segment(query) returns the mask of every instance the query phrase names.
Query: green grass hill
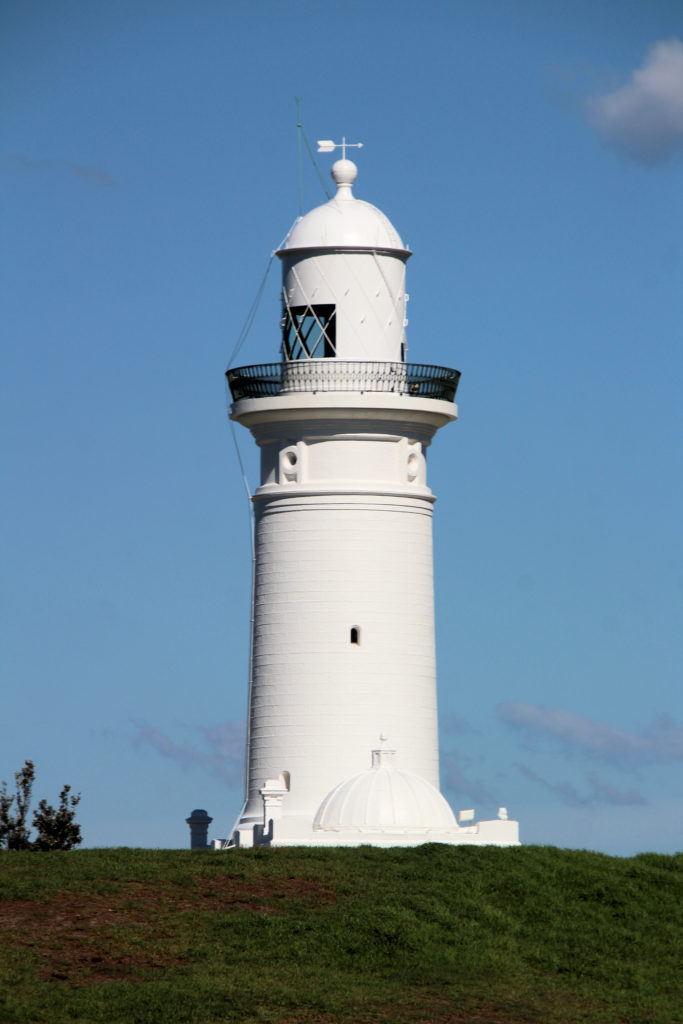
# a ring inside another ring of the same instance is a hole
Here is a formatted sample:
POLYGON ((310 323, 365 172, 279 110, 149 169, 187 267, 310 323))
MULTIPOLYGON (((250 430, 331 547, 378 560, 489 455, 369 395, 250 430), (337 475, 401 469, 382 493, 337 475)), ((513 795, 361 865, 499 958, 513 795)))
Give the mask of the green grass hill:
POLYGON ((468 848, 432 844, 411 849, 278 849, 219 853, 125 849, 0 854, 0 1021, 4 1024, 100 1024, 218 1024, 222 1022, 290 1024, 467 1024, 586 1022, 592 1024, 672 1024, 683 1021, 680 973, 683 856, 645 854, 626 859, 546 847, 468 848))

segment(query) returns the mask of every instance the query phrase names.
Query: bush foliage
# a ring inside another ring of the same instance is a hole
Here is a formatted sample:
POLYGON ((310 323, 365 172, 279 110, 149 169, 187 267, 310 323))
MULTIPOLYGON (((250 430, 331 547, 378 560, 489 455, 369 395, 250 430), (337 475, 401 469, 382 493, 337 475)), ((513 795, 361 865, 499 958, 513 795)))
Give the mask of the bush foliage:
POLYGON ((4 779, 0 791, 0 850, 35 850, 39 851, 60 850, 70 850, 82 842, 80 827, 75 820, 75 809, 80 801, 80 795, 71 795, 71 786, 65 785, 60 794, 60 802, 57 810, 43 799, 34 813, 32 825, 37 832, 36 838, 32 841, 27 821, 35 775, 35 766, 31 760, 26 760, 23 767, 15 773, 16 793, 9 794, 4 779))

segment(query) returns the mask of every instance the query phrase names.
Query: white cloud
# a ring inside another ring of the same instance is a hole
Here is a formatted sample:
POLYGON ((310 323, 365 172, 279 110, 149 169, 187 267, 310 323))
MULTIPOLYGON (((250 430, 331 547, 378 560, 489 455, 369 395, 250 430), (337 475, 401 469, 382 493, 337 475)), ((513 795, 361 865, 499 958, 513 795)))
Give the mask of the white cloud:
POLYGON ((486 802, 492 799, 491 793, 483 783, 464 774, 456 757, 449 753, 440 757, 441 788, 456 797, 477 802, 486 802))
POLYGON ((240 722, 227 722, 200 728, 209 749, 203 749, 188 743, 179 743, 145 723, 137 723, 138 731, 133 741, 136 745, 150 745, 158 754, 171 760, 185 768, 198 767, 231 784, 243 782, 244 768, 244 745, 245 725, 240 722))
POLYGON ((642 66, 634 71, 629 82, 613 91, 590 97, 587 102, 588 118, 604 143, 623 155, 643 164, 656 164, 668 159, 679 149, 683 148, 683 43, 677 38, 658 42, 651 47, 642 66))
POLYGON ((13 153, 8 156, 9 163, 17 170, 30 173, 59 170, 63 167, 75 175, 97 185, 112 186, 116 184, 106 171, 94 165, 86 165, 67 160, 43 158, 35 159, 20 153, 13 153))
POLYGON ((594 775, 588 776, 590 791, 582 793, 570 782, 551 782, 547 777, 539 775, 526 765, 518 763, 514 766, 528 779, 539 784, 552 793, 566 806, 575 807, 585 807, 604 804, 616 806, 646 806, 648 802, 642 794, 633 789, 623 792, 616 789, 594 775))
POLYGON ((621 791, 603 781, 593 774, 588 777, 588 780, 593 789, 593 802, 605 803, 618 806, 646 805, 648 802, 642 794, 635 790, 621 791))
POLYGON ((474 732, 473 728, 467 720, 462 716, 452 712, 443 712, 439 717, 439 728, 446 734, 458 736, 474 732))
POLYGON ((557 742, 568 750, 578 750, 597 759, 617 764, 642 764, 683 759, 683 729, 677 726, 666 716, 660 716, 638 733, 627 732, 563 708, 550 708, 543 705, 535 706, 516 701, 498 704, 498 716, 510 726, 524 732, 528 737, 545 738, 557 742))

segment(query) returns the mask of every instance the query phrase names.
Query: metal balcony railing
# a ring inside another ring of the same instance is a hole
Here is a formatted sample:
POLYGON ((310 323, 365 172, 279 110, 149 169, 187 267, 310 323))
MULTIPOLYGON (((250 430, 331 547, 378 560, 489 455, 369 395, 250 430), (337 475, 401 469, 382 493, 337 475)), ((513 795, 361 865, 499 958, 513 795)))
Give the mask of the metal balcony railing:
POLYGON ((445 367, 397 362, 346 361, 333 359, 312 359, 247 366, 227 370, 226 375, 233 399, 269 397, 299 393, 334 392, 379 392, 400 394, 417 397, 454 401, 460 375, 459 371, 445 367))

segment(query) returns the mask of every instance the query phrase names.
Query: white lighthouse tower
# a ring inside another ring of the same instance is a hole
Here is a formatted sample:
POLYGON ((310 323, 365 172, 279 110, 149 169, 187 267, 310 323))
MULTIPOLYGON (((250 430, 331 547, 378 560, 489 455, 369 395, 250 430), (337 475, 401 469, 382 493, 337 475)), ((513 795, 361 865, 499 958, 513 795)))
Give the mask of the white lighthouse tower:
POLYGON ((255 563, 245 802, 229 845, 412 845, 428 842, 517 844, 518 828, 501 807, 498 820, 458 823, 439 789, 431 518, 435 498, 427 484, 425 453, 437 430, 456 419, 457 370, 405 363, 405 267, 410 254, 392 224, 376 207, 353 197, 356 164, 343 158, 331 168, 338 194, 296 222, 277 254, 282 262, 282 358, 280 363, 231 369, 227 374, 234 401, 230 417, 250 430, 261 452, 261 480, 253 498, 255 514, 255 563))

